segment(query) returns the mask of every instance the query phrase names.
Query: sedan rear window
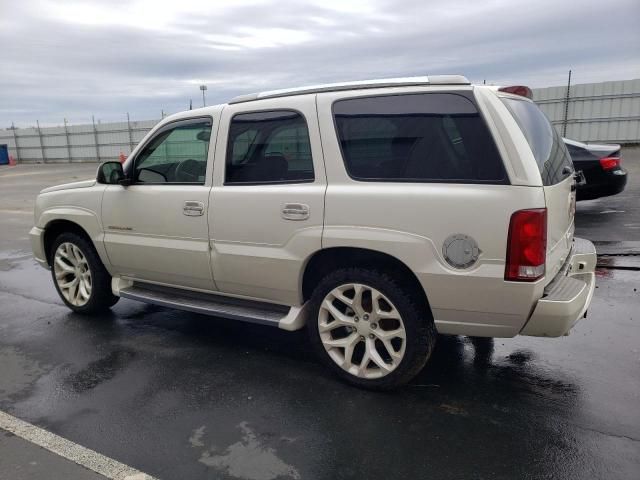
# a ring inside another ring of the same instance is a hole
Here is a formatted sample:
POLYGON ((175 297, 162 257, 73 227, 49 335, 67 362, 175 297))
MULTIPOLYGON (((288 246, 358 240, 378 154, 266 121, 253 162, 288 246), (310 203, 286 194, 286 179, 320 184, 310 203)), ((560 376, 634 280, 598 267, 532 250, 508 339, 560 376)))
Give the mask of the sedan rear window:
POLYGON ((533 153, 542 177, 543 185, 553 185, 559 183, 572 174, 573 170, 573 164, 569 153, 561 137, 544 114, 534 103, 527 100, 503 97, 501 99, 513 116, 523 133, 533 153))

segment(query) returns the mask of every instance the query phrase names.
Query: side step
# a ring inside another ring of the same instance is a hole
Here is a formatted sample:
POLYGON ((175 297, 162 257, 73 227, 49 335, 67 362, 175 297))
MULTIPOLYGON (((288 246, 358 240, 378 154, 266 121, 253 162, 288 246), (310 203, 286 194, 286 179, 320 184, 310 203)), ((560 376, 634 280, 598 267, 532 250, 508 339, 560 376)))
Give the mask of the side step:
POLYGON ((230 319, 278 327, 288 330, 295 330, 302 327, 299 320, 301 308, 278 305, 261 302, 244 300, 218 295, 164 287, 148 284, 135 283, 131 286, 119 290, 121 297, 161 306, 173 308, 230 319), (296 313, 295 318, 290 318, 292 313, 296 313))

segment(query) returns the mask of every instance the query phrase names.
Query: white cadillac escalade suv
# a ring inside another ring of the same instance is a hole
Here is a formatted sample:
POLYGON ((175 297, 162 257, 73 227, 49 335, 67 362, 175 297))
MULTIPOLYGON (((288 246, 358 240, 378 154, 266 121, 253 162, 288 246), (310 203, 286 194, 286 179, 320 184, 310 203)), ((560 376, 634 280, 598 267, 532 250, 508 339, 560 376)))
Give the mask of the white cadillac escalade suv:
POLYGON ((91 314, 110 308, 122 297, 195 312, 293 330, 307 327, 311 344, 326 364, 344 379, 359 386, 384 390, 408 382, 427 363, 438 333, 485 337, 562 336, 587 312, 595 287, 595 248, 589 241, 573 238, 576 174, 564 143, 535 104, 523 95, 528 88, 475 86, 461 76, 437 76, 346 83, 245 95, 224 104, 176 114, 162 120, 142 141, 123 164, 108 161, 99 167, 96 179, 48 188, 38 195, 31 238, 36 260, 49 269, 63 302, 75 312, 91 314))

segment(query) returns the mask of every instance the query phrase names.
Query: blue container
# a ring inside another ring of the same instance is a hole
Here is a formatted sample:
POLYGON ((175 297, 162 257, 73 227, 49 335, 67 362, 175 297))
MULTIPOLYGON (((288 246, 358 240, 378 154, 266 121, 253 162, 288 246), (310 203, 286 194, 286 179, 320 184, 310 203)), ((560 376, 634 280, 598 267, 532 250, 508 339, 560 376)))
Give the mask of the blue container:
POLYGON ((2 165, 9 164, 8 147, 8 145, 4 144, 0 144, 0 165, 2 165))

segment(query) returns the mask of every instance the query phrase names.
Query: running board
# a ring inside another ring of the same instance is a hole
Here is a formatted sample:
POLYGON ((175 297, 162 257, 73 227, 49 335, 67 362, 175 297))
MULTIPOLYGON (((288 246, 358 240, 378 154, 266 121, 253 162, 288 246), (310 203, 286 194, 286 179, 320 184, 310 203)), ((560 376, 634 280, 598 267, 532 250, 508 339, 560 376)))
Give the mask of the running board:
POLYGON ((261 302, 241 299, 208 293, 197 292, 148 284, 135 283, 118 290, 121 297, 166 307, 189 311, 201 314, 277 327, 287 330, 298 330, 304 326, 304 307, 292 307, 261 302))

